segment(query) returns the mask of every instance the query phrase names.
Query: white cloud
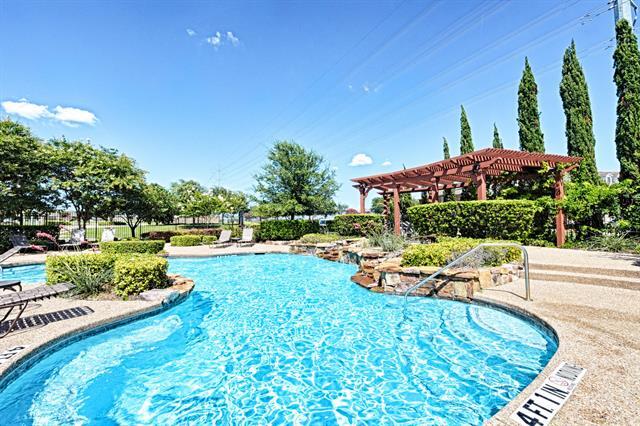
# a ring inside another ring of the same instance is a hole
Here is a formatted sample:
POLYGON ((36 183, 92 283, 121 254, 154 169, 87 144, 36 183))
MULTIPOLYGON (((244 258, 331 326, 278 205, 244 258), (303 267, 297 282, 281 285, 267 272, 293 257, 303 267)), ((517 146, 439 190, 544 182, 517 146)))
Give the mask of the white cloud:
POLYGON ((47 105, 40 105, 28 102, 26 99, 22 99, 17 102, 11 101, 5 101, 1 104, 3 108, 7 113, 17 115, 21 117, 33 120, 50 117, 53 115, 50 112, 47 105))
POLYGON ((368 84, 363 84, 362 89, 365 93, 369 93, 371 90, 371 89, 368 84))
POLYGON ((381 165, 385 167, 390 166, 392 163, 391 162, 387 160, 388 161, 384 161, 381 165))
POLYGON ((231 31, 227 31, 226 36, 227 40, 230 41, 233 46, 238 46, 240 42, 239 38, 236 37, 231 31))
POLYGON ((189 36, 191 37, 197 34, 193 29, 187 28, 186 31, 188 35, 189 36))
POLYGON ((77 123, 84 124, 95 125, 97 118, 92 112, 76 108, 70 107, 63 107, 59 105, 54 108, 54 119, 58 120, 64 124, 70 125, 79 124, 77 123))
POLYGON ((367 155, 363 153, 359 153, 354 155, 349 165, 350 166, 358 166, 369 165, 373 163, 373 162, 372 158, 367 155))
POLYGON ((217 51, 218 47, 222 44, 222 37, 220 32, 215 32, 217 33, 213 36, 206 38, 206 42, 212 45, 217 51))
POLYGON ((97 121, 97 117, 92 112, 72 107, 64 107, 59 105, 54 108, 53 112, 50 111, 48 106, 32 103, 25 99, 21 99, 17 102, 11 101, 5 101, 1 103, 4 110, 8 113, 32 120, 45 119, 51 119, 71 127, 76 127, 80 124, 84 124, 95 125, 97 121))

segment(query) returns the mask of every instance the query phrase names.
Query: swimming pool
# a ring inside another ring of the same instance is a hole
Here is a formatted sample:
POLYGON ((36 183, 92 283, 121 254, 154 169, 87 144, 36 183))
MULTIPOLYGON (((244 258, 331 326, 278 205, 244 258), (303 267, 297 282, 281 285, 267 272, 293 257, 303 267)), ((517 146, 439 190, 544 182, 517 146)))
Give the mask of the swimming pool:
POLYGON ((555 339, 531 323, 491 308, 427 298, 412 298, 408 310, 410 321, 402 321, 402 298, 369 292, 348 281, 356 267, 293 254, 170 260, 170 270, 195 279, 197 288, 185 302, 164 312, 72 343, 42 359, 0 392, 0 416, 5 424, 268 424, 334 424, 407 422, 411 424, 481 424, 507 403, 539 373, 556 350, 555 339))

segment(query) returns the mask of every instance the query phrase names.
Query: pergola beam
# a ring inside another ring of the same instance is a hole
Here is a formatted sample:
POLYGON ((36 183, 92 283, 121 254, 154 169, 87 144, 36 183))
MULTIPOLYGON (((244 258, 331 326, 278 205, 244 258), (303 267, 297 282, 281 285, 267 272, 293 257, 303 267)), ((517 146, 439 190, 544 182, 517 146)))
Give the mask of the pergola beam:
MULTIPOLYGON (((486 176, 500 176, 506 173, 514 173, 521 179, 537 178, 537 171, 547 167, 556 170, 555 191, 555 199, 562 199, 564 195, 563 176, 570 170, 578 166, 582 159, 578 157, 490 148, 478 151, 433 163, 395 172, 353 179, 360 193, 360 211, 364 213, 366 197, 371 188, 381 191, 388 207, 389 198, 393 196, 394 208, 394 231, 400 234, 400 220, 399 201, 401 193, 428 192, 430 202, 438 202, 438 191, 465 187, 471 184, 476 184, 478 200, 485 200, 487 195, 486 176)), ((561 209, 556 217, 557 244, 561 246, 565 242, 564 213, 561 209)))

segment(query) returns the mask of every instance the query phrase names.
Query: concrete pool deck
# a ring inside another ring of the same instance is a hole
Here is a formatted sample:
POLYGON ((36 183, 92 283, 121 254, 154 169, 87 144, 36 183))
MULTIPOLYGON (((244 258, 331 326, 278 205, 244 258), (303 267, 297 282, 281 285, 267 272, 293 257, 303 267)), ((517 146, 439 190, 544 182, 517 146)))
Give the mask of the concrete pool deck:
MULTIPOLYGON (((541 383, 561 361, 572 362, 588 370, 573 394, 553 420, 552 424, 565 425, 613 424, 618 425, 636 424, 640 414, 640 295, 638 290, 567 282, 531 281, 533 302, 523 300, 524 284, 520 281, 485 290, 479 298, 524 310, 544 320, 556 330, 560 340, 558 351, 543 372, 517 397, 488 422, 495 425, 516 424, 508 417, 541 383)), ((19 345, 28 345, 29 351, 62 335, 89 328, 109 321, 116 317, 125 317, 154 308, 152 302, 134 301, 93 301, 62 299, 51 299, 40 303, 24 315, 30 315, 78 306, 89 306, 95 313, 73 319, 51 323, 43 327, 11 334, 0 341, 0 353, 19 345)), ((640 258, 636 256, 594 253, 569 250, 530 248, 531 262, 555 261, 594 267, 624 269, 640 274, 640 258)), ((181 257, 283 252, 288 252, 288 246, 257 244, 251 247, 232 247, 213 249, 204 246, 194 247, 165 247, 170 256, 181 257)), ((44 255, 22 255, 11 259, 14 264, 43 263, 44 255)), ((0 365, 0 374, 17 360, 27 354, 27 349, 0 365)))

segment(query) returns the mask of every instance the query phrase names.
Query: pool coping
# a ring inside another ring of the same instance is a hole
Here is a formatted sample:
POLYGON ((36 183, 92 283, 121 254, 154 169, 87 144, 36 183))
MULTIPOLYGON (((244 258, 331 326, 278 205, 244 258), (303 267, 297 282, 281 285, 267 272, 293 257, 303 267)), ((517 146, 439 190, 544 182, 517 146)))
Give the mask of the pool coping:
MULTIPOLYGON (((18 378, 22 373, 51 353, 66 345, 138 320, 157 315, 185 301, 191 293, 192 289, 187 292, 181 293, 177 299, 170 303, 160 302, 93 323, 86 324, 65 333, 52 339, 31 347, 26 351, 16 356, 0 374, 0 392, 4 391, 8 385, 18 378)), ((475 295, 474 299, 444 299, 436 297, 431 298, 486 307, 499 310, 531 323, 538 329, 548 333, 555 340, 557 347, 555 352, 541 371, 528 385, 488 420, 484 423, 492 425, 515 424, 509 417, 532 390, 536 389, 557 366, 560 362, 559 352, 563 343, 556 329, 548 322, 539 316, 521 307, 509 303, 475 295)), ((310 256, 304 254, 277 252, 259 252, 185 254, 170 254, 166 258, 204 258, 282 254, 294 256, 310 256)), ((7 265, 3 267, 34 266, 45 262, 34 262, 29 264, 7 265)), ((389 293, 388 296, 397 296, 389 293)))

